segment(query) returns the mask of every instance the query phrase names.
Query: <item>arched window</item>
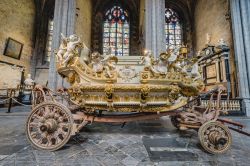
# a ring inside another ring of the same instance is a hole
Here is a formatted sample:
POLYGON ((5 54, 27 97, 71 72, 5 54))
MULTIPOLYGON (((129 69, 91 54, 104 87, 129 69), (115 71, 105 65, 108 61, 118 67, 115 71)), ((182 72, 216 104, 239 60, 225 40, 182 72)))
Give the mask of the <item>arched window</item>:
POLYGON ((109 51, 109 47, 111 47, 111 53, 112 55, 123 56, 128 56, 129 54, 129 19, 127 11, 126 11, 119 6, 113 6, 112 8, 106 11, 104 20, 103 31, 103 53, 107 55, 109 51))
POLYGON ((170 45, 179 46, 182 44, 183 37, 182 39, 182 29, 181 22, 180 22, 178 14, 173 10, 170 8, 166 8, 165 11, 165 26, 166 44, 166 50, 170 45))

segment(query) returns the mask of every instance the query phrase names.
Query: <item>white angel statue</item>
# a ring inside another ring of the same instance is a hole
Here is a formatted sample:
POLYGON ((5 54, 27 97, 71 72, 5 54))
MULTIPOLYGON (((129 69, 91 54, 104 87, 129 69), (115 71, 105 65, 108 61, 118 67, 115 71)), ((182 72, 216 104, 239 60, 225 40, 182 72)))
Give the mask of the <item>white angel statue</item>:
POLYGON ((62 38, 62 42, 60 46, 59 50, 57 54, 57 56, 59 59, 59 61, 62 57, 63 61, 62 63, 65 67, 71 59, 77 54, 77 46, 81 47, 82 46, 80 40, 80 38, 75 35, 70 35, 69 38, 67 38, 62 34, 61 33, 62 38), (66 45, 66 49, 65 51, 65 47, 66 45))

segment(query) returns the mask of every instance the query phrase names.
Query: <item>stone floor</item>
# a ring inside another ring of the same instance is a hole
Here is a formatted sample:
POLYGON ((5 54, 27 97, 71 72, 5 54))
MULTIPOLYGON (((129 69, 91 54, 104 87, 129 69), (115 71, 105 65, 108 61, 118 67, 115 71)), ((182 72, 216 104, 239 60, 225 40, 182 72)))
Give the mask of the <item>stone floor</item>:
MULTIPOLYGON (((88 126, 80 133, 79 138, 70 140, 68 144, 61 149, 55 152, 40 151, 32 148, 26 139, 24 128, 28 110, 23 107, 15 107, 12 114, 6 114, 4 109, 0 109, 0 165, 12 165, 23 166, 36 165, 43 166, 53 165, 57 166, 64 165, 72 166, 74 165, 99 166, 121 166, 125 165, 132 166, 170 166, 187 165, 194 166, 198 165, 203 166, 210 165, 245 166, 250 165, 250 138, 232 131, 233 139, 232 148, 227 153, 220 155, 212 155, 203 151, 199 144, 197 136, 197 132, 193 131, 179 132, 173 127, 167 116, 158 120, 146 121, 128 123, 122 129, 120 124, 114 124, 94 123, 88 126), (18 113, 19 109, 23 113, 18 113)), ((250 119, 242 117, 233 117, 231 118, 244 124, 250 129, 250 119)))

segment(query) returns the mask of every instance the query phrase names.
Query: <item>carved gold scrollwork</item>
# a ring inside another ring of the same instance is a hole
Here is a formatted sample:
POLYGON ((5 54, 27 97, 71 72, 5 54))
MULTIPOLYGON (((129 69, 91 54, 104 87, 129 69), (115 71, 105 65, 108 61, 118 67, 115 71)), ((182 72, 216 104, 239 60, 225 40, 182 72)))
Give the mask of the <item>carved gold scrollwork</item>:
POLYGON ((78 83, 80 82, 80 78, 79 78, 78 74, 74 73, 76 72, 73 72, 69 73, 67 77, 67 81, 71 84, 78 83))
POLYGON ((141 92, 141 102, 144 103, 145 103, 150 91, 150 87, 145 85, 143 87, 142 85, 141 92))
POLYGON ((171 103, 174 103, 179 97, 180 92, 180 88, 176 86, 173 86, 169 93, 169 99, 171 103))
POLYGON ((110 85, 105 86, 105 87, 104 91, 108 101, 111 102, 113 101, 113 91, 114 93, 113 85, 110 84, 110 85))

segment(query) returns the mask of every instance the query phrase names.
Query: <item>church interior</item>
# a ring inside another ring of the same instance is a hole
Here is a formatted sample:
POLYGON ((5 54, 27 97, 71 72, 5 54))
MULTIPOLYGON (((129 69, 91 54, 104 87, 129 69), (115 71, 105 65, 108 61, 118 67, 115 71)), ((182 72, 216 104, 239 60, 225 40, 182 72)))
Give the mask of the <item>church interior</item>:
POLYGON ((35 163, 41 163, 41 156, 53 153, 53 162, 47 155, 45 165, 56 165, 75 163, 80 158, 89 165, 113 165, 112 161, 117 161, 116 165, 171 165, 180 160, 179 164, 185 164, 187 160, 190 165, 226 165, 234 158, 234 165, 244 165, 241 161, 249 162, 247 158, 234 157, 242 153, 247 154, 249 150, 244 148, 250 142, 243 140, 235 131, 249 136, 248 130, 243 130, 243 126, 249 126, 250 106, 250 33, 250 0, 244 0, 17 0, 0 0, 0 124, 6 124, 7 128, 0 127, 0 132, 4 133, 0 140, 4 140, 0 145, 0 165, 16 162, 20 165, 35 164, 28 154, 35 154, 35 163), (180 130, 194 129, 199 134, 187 133, 177 135, 168 123, 180 130), (34 150, 23 138, 24 132, 32 146, 40 150, 57 151, 52 153, 34 150), (157 126, 171 132, 168 136, 164 135, 165 130, 159 130, 158 134, 152 134, 157 126), (219 155, 225 152, 231 159, 210 156, 210 154, 219 155), (123 133, 113 125, 108 126, 111 121, 122 126, 123 133), (232 135, 240 142, 239 146, 233 142, 229 129, 233 129, 232 135), (23 155, 29 160, 24 161, 10 154, 23 155), (28 115, 25 130, 17 124, 22 124, 28 115), (105 122, 106 124, 92 126, 92 122, 105 122), (231 121, 228 117, 240 120, 243 124, 231 121), (16 130, 16 135, 8 135, 8 131, 16 130), (104 160, 101 155, 113 154, 104 160), (86 160, 78 154, 92 157, 86 160), (145 121, 151 119, 162 118, 158 121, 145 121), (83 130, 89 136, 78 134, 83 130), (17 147, 23 147, 21 151, 15 152, 17 147), (86 152, 81 149, 76 144, 86 148, 86 152), (11 145, 9 140, 18 140, 11 145), (205 151, 197 150, 200 145, 205 151), (150 128, 144 131, 143 125, 150 128), (66 98, 70 101, 66 107, 66 98), (134 122, 142 119, 146 122, 134 122), (226 118, 219 118, 222 113, 226 118), (234 129, 229 125, 238 126, 234 129), (164 139, 166 143, 159 144, 164 139), (200 141, 198 147, 196 140, 200 141), (64 146, 69 140, 69 145, 64 146), (163 119, 167 115, 169 119, 163 119))
POLYGON ((0 134, 0 165, 158 165, 249 165, 249 149, 250 143, 248 139, 250 128, 250 46, 250 0, 245 0, 0 0, 0 134))
POLYGON ((88 59, 90 53, 96 51, 105 54, 109 45, 114 46, 111 52, 119 57, 120 63, 138 62, 145 49, 152 50, 153 54, 156 58, 171 45, 179 46, 184 45, 188 48, 187 57, 195 57, 198 53, 207 54, 213 54, 213 52, 209 53, 210 49, 224 43, 228 48, 226 60, 222 63, 216 63, 203 69, 207 71, 207 86, 213 86, 216 84, 224 84, 227 88, 226 98, 239 100, 232 101, 230 109, 239 111, 235 114, 241 114, 248 115, 247 110, 249 103, 249 72, 247 52, 248 24, 244 22, 247 16, 241 16, 248 11, 240 10, 243 2, 224 0, 217 1, 199 0, 156 0, 158 1, 136 0, 121 1, 115 0, 78 0, 74 1, 58 2, 54 0, 44 0, 40 1, 24 0, 21 2, 3 0, 0 4, 2 25, 1 26, 0 39, 1 43, 0 47, 2 54, 0 58, 1 63, 7 65, 14 65, 21 68, 22 72, 17 73, 13 72, 7 67, 3 67, 1 86, 3 88, 8 88, 19 85, 30 73, 32 79, 38 84, 47 85, 50 87, 55 88, 66 86, 55 73, 55 60, 54 55, 59 45, 61 32, 66 35, 77 34, 88 49, 82 52, 81 55, 88 59), (8 43, 11 38, 20 44, 21 50, 14 58, 10 56, 5 56, 8 43), (114 10, 116 10, 121 17, 116 18, 114 10), (113 21, 113 27, 108 25, 113 21), (233 3, 238 3, 236 7, 233 3))

